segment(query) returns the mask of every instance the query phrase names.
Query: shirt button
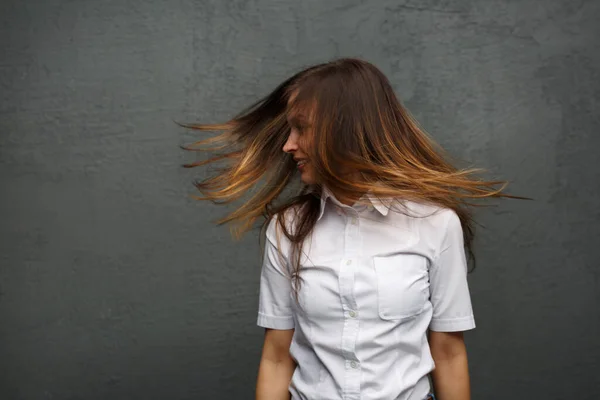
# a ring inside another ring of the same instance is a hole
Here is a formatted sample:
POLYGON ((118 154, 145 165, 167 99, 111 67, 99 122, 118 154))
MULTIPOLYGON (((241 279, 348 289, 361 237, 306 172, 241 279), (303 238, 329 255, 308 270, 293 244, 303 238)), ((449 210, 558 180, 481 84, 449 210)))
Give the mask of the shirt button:
POLYGON ((368 205, 368 209, 369 211, 373 211, 374 209, 375 208, 371 205, 368 205))
POLYGON ((357 367, 358 369, 358 363, 354 361, 353 360, 350 364, 352 368, 356 369, 357 367))
POLYGON ((357 312, 356 312, 352 310, 352 311, 349 312, 350 317, 355 318, 357 316, 357 312))
POLYGON ((356 218, 352 218, 351 223, 353 224, 351 225, 355 225, 357 224, 357 220, 356 218))
POLYGON ((347 260, 346 263, 346 265, 351 265, 352 261, 353 260, 347 260))

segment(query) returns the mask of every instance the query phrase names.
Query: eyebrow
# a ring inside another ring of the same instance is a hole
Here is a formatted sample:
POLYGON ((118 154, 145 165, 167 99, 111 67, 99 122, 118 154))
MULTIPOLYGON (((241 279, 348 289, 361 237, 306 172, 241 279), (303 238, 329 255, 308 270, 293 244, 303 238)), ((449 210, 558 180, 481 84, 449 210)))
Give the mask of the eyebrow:
POLYGON ((308 120, 304 115, 300 114, 292 114, 292 115, 288 117, 288 119, 289 123, 299 125, 309 125, 309 121, 308 120))

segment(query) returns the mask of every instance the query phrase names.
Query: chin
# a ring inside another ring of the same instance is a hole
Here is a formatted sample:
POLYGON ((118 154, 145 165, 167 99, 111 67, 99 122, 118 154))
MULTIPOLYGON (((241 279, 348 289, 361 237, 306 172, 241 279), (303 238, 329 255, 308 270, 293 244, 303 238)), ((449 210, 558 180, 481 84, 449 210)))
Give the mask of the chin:
POLYGON ((301 181, 307 185, 314 185, 316 182, 316 180, 311 176, 301 176, 301 181))

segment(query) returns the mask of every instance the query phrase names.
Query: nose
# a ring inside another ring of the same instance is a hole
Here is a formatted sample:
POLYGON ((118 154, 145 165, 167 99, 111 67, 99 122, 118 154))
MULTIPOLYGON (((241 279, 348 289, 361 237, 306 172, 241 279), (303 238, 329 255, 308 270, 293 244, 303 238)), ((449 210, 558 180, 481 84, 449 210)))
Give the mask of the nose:
POLYGON ((296 136, 294 132, 291 132, 287 140, 284 145, 282 150, 287 153, 291 153, 295 152, 298 148, 297 140, 296 136))

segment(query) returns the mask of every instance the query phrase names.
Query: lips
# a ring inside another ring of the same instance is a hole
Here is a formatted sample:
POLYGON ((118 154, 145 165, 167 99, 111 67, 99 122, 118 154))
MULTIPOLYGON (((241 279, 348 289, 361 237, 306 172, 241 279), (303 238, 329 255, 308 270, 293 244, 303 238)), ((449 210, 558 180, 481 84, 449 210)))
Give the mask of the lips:
POLYGON ((307 163, 308 161, 307 159, 295 158, 294 157, 294 161, 298 164, 296 165, 301 166, 307 163))
POLYGON ((294 159, 295 162, 296 160, 297 166, 297 167, 299 170, 303 170, 303 169, 308 162, 308 160, 304 159, 294 159))

